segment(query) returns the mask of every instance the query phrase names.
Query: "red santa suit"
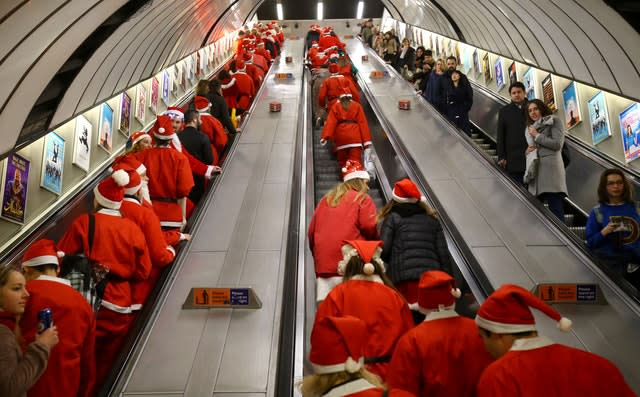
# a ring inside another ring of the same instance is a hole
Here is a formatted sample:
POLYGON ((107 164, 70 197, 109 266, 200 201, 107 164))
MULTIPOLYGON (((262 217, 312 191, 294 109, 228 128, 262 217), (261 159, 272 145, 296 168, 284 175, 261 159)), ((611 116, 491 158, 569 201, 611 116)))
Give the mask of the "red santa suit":
POLYGON ((256 51, 254 51, 252 56, 253 64, 260 68, 263 74, 263 78, 264 80, 264 75, 269 69, 269 64, 266 58, 261 54, 256 51))
POLYGON ((328 55, 324 52, 318 52, 312 57, 311 58, 311 67, 314 68, 320 68, 327 64, 329 60, 329 55, 328 55))
POLYGON ((365 363, 372 362, 365 367, 385 380, 389 362, 397 341, 404 334, 413 327, 413 321, 411 313, 406 302, 398 292, 384 284, 378 275, 366 276, 358 275, 334 287, 319 305, 316 314, 316 320, 328 316, 343 316, 347 315, 356 317, 366 322, 369 338, 365 350, 365 363))
POLYGON ((261 85, 263 81, 264 77, 264 71, 259 67, 254 64, 253 63, 252 59, 248 59, 250 60, 245 60, 245 66, 246 72, 251 78, 254 84, 256 92, 261 85))
MULTIPOLYGON (((340 385, 332 388, 330 391, 322 395, 324 397, 341 397, 345 396, 356 397, 382 397, 384 394, 384 389, 375 386, 364 379, 360 378, 340 385)), ((414 395, 403 390, 391 389, 386 395, 389 397, 414 397, 414 395)))
POLYGON ((325 34, 320 37, 319 42, 319 46, 321 50, 324 50, 330 47, 334 47, 344 48, 345 44, 341 42, 339 38, 337 36, 329 34, 325 34))
MULTIPOLYGON (((592 353, 554 343, 548 338, 541 336, 517 338, 509 350, 486 368, 480 378, 477 388, 477 397, 531 397, 536 396, 563 397, 567 396, 596 397, 604 396, 631 397, 636 395, 626 383, 620 371, 609 361, 592 353)), ((530 292, 516 285, 503 285, 488 297, 477 312, 476 322, 483 336, 485 331, 498 334, 507 334, 536 331, 535 319, 529 307, 534 308, 556 321, 561 331, 568 332, 571 327, 571 322, 530 292)), ((486 346, 492 346, 489 341, 486 346)))
POLYGON ((333 103, 328 110, 328 115, 322 133, 322 139, 334 141, 333 142, 340 167, 344 167, 347 160, 358 161, 362 161, 362 152, 363 146, 367 146, 371 144, 371 136, 367 121, 363 110, 360 104, 354 101, 350 102, 347 109, 338 101, 333 103))
POLYGON ((232 76, 221 79, 221 84, 223 95, 229 109, 237 108, 237 103, 238 87, 236 84, 236 79, 232 76))
POLYGON ((208 112, 211 106, 211 105, 207 98, 200 96, 196 96, 195 101, 196 110, 200 113, 200 131, 206 135, 209 139, 214 159, 213 165, 219 165, 221 155, 228 142, 228 138, 221 122, 209 113, 208 112))
POLYGON ((339 65, 331 64, 328 70, 332 73, 328 78, 324 80, 320 88, 319 95, 319 105, 324 108, 325 108, 331 105, 338 99, 341 94, 347 93, 351 94, 354 101, 360 102, 360 96, 358 91, 351 80, 339 74, 337 69, 339 65))
POLYGON ((269 63, 271 63, 272 59, 270 52, 264 48, 264 44, 258 44, 258 46, 255 51, 255 54, 259 55, 263 57, 267 63, 267 68, 269 63))
POLYGON ((54 323, 59 331, 59 342, 50 352, 46 370, 36 383, 28 390, 28 397, 48 396, 55 397, 67 397, 71 396, 86 397, 93 396, 92 392, 95 380, 95 332, 96 326, 93 311, 83 296, 70 286, 69 280, 45 275, 41 275, 35 280, 27 281, 26 288, 30 295, 24 313, 21 318, 20 326, 25 342, 30 343, 34 341, 38 326, 38 311, 49 307, 52 311, 54 323))
POLYGON ((237 109, 242 110, 248 110, 250 107, 255 95, 255 87, 252 78, 246 73, 244 61, 239 60, 236 64, 237 71, 233 74, 233 78, 235 81, 234 85, 236 86, 237 92, 236 99, 237 109))
MULTIPOLYGON (((188 161, 184 155, 167 145, 152 148, 136 153, 136 158, 147 166, 147 175, 149 179, 149 191, 154 210, 158 216, 163 227, 174 228, 179 228, 183 226, 183 212, 178 200, 186 198, 194 184, 192 173, 188 161)), ((156 139, 171 140, 174 134, 169 116, 159 115, 156 122, 160 127, 156 129, 156 139)))

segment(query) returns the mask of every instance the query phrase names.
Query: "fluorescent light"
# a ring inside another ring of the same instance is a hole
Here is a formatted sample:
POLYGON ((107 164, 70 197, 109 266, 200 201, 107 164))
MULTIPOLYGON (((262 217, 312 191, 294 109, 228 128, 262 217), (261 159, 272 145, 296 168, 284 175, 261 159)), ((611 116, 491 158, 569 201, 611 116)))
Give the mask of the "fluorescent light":
POLYGON ((278 20, 283 20, 283 8, 281 3, 277 3, 276 5, 277 13, 278 20))
POLYGON ((356 19, 362 19, 363 13, 364 3, 363 1, 359 1, 357 7, 357 14, 356 19))
POLYGON ((323 20, 323 2, 318 2, 317 5, 317 19, 319 20, 323 20))

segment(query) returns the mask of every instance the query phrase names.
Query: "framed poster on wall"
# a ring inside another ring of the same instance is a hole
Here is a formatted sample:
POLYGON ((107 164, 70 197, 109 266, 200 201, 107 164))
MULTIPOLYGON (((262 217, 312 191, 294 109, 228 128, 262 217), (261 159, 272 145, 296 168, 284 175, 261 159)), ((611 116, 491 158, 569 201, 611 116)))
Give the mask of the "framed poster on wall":
POLYGON ((200 76, 202 71, 201 66, 201 55, 200 51, 197 51, 195 55, 195 75, 196 77, 200 76))
POLYGON ((436 58, 440 58, 441 57, 440 50, 440 42, 439 38, 436 37, 435 42, 435 50, 436 58))
POLYGON ((119 131, 123 133, 128 138, 130 131, 130 119, 131 99, 127 93, 123 92, 121 96, 120 108, 119 121, 119 131))
POLYGON ((481 71, 479 61, 479 56, 477 48, 476 51, 475 49, 472 56, 473 60, 473 66, 476 77, 481 71))
POLYGON ((182 68, 177 63, 174 67, 174 75, 173 73, 174 78, 172 84, 173 91, 174 93, 178 91, 178 87, 182 80, 182 68))
POLYGON ((582 121, 580 109, 579 104, 578 94, 575 82, 572 82, 563 89, 563 104, 565 116, 565 128, 570 129, 582 121))
POLYGON ((482 64, 484 77, 485 79, 485 83, 487 84, 491 81, 492 77, 491 72, 491 66, 489 63, 489 55, 490 54, 486 53, 483 57, 482 64))
POLYGON ((99 133, 99 138, 98 145, 105 150, 109 155, 112 151, 113 135, 113 111, 111 107, 107 104, 103 103, 100 108, 99 127, 98 129, 99 133))
POLYGON ((5 219, 18 224, 24 224, 26 213, 27 195, 29 176, 30 160, 15 153, 11 153, 5 161, 2 198, 2 206, 0 212, 0 216, 5 219))
POLYGON ((523 77, 523 83, 525 86, 525 95, 529 101, 538 98, 537 85, 536 77, 534 69, 530 67, 525 73, 523 77))
POLYGON ((162 87, 162 98, 163 102, 167 105, 169 105, 169 95, 171 91, 171 86, 170 88, 171 82, 169 72, 165 69, 162 76, 163 80, 162 87))
POLYGON ((74 136, 72 163, 87 172, 89 171, 92 139, 92 124, 83 116, 81 115, 76 118, 76 122, 74 136))
POLYGON ((557 109, 556 101, 554 91, 552 76, 553 75, 549 74, 542 80, 543 101, 552 112, 555 112, 557 109))
POLYGON ((640 106, 638 103, 634 103, 620 113, 619 117, 620 125, 620 130, 622 137, 624 153, 626 162, 628 163, 634 160, 640 156, 640 106))
POLYGON ((611 132, 605 95, 604 92, 600 91, 588 101, 589 116, 592 132, 592 139, 594 146, 611 136, 611 132))
POLYGON ((504 77, 502 61, 501 58, 498 58, 495 63, 494 68, 495 75, 496 85, 497 90, 501 90, 505 85, 505 81, 504 77))
POLYGON ((65 142, 63 138, 54 132, 50 132, 44 140, 42 166, 41 175, 40 186, 58 195, 62 194, 62 186, 64 166, 65 142))
POLYGON ((517 67, 515 62, 512 62, 508 69, 509 73, 509 83, 510 85, 518 81, 517 76, 517 67))
POLYGON ((157 113, 158 102, 159 98, 159 82, 157 78, 156 77, 152 77, 150 84, 151 88, 150 89, 150 96, 149 107, 151 111, 155 114, 157 113))
POLYGON ((135 117, 144 127, 146 111, 147 90, 143 83, 139 83, 136 89, 136 108, 135 117))

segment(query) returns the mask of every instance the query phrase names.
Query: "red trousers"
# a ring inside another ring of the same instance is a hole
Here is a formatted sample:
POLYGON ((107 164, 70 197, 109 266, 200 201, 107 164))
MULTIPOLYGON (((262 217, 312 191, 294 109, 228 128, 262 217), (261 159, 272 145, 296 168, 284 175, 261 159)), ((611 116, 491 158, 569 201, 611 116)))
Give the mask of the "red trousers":
POLYGON ((96 321, 95 357, 96 359, 96 375, 95 392, 99 391, 106 379, 119 354, 126 339, 129 329, 135 318, 134 314, 128 314, 118 313, 101 306, 96 321))
POLYGON ((343 168, 345 165, 347 160, 356 160, 362 164, 362 151, 363 151, 362 147, 351 147, 337 150, 336 153, 338 161, 340 168, 343 168))

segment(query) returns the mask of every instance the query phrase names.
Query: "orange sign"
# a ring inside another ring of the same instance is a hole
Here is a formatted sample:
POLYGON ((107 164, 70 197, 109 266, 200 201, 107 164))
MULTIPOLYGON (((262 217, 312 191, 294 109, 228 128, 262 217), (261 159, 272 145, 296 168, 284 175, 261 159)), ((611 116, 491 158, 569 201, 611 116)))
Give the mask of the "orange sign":
POLYGON ((231 304, 230 288, 193 288, 193 302, 194 306, 227 306, 231 304))
POLYGON ((353 39, 354 37, 354 35, 350 34, 346 34, 348 35, 344 35, 344 39, 353 39))
POLYGON ((538 288, 540 298, 544 301, 563 302, 573 302, 577 301, 577 284, 541 284, 538 288))
POLYGON ((375 70, 373 71, 371 71, 370 76, 372 78, 382 78, 389 75, 387 71, 375 70))

